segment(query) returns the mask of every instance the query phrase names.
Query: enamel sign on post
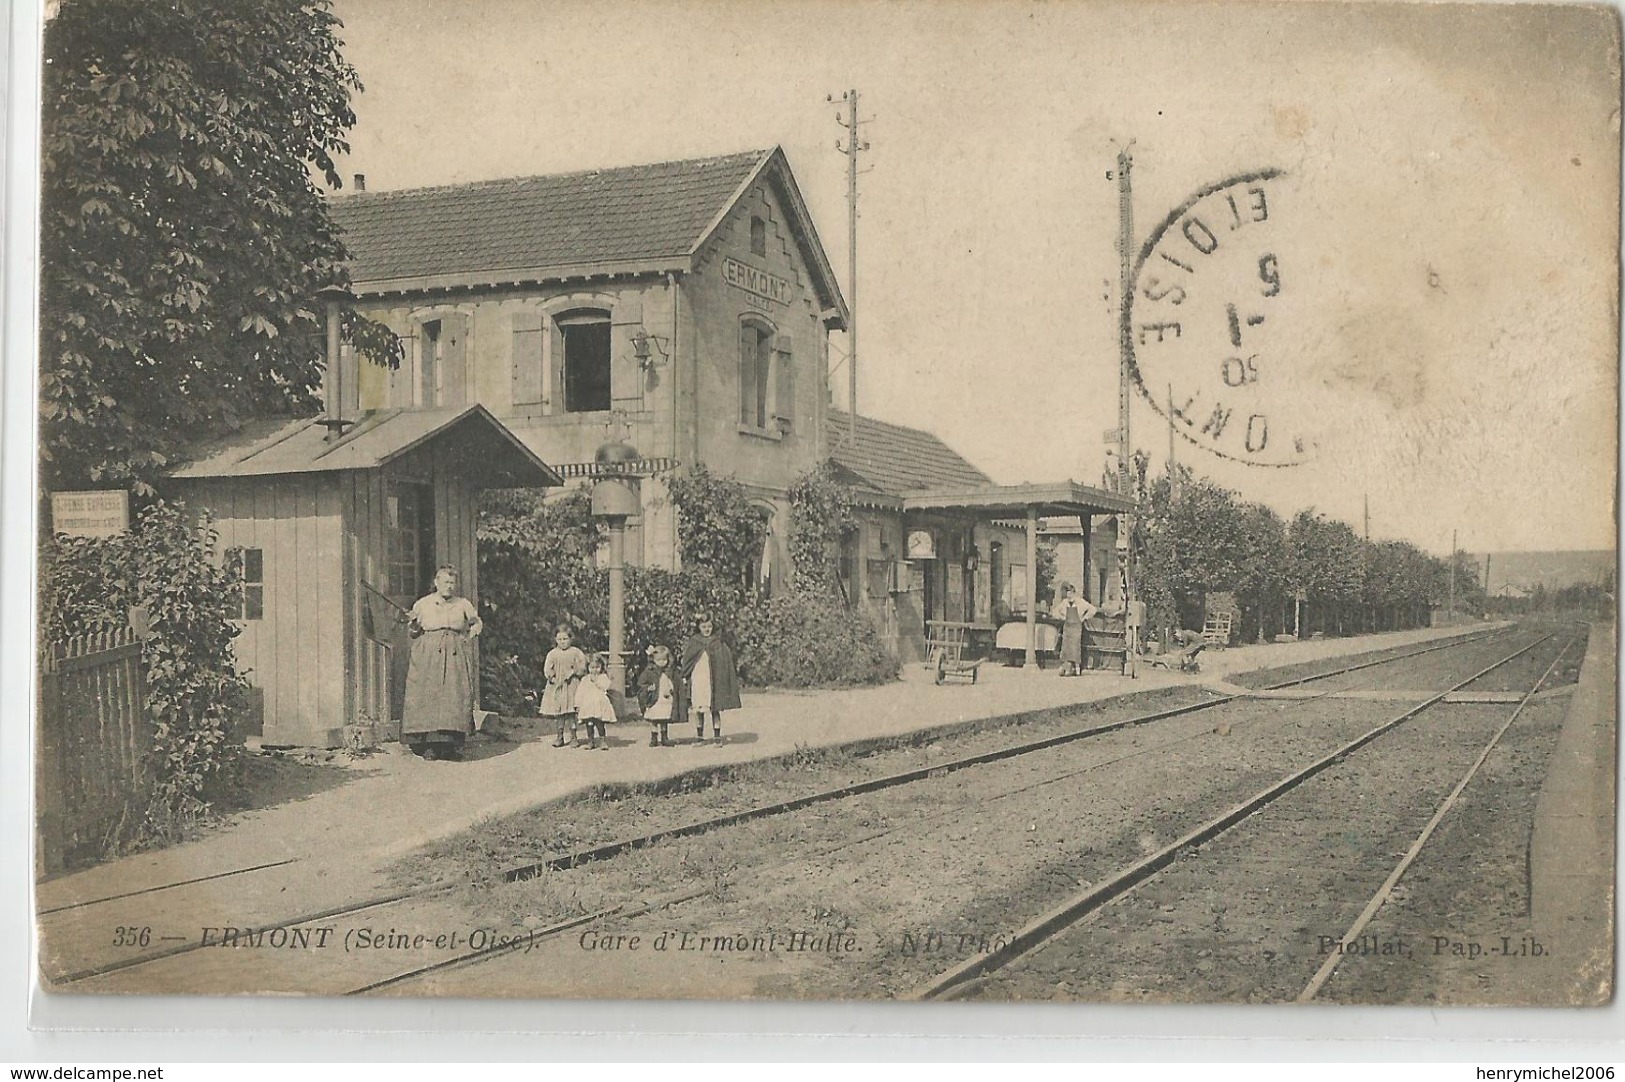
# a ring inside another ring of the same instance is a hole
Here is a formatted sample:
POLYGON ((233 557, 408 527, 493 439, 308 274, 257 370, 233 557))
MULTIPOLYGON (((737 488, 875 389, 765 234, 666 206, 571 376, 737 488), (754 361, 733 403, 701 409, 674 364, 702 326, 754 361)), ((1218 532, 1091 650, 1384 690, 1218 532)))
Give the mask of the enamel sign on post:
POLYGON ((81 537, 109 537, 125 532, 129 524, 129 493, 124 490, 59 492, 52 494, 52 528, 55 533, 81 537))

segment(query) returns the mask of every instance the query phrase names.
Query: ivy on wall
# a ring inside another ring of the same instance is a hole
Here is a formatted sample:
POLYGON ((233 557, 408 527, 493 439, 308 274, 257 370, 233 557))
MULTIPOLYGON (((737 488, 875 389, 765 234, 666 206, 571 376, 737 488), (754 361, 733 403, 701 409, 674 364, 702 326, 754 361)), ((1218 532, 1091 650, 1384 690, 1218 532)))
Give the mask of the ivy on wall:
POLYGON ((719 477, 700 464, 688 475, 671 478, 668 489, 677 512, 678 538, 684 569, 708 572, 724 582, 737 583, 741 590, 750 590, 755 584, 750 582, 750 573, 763 549, 767 525, 763 512, 751 503, 743 486, 734 479, 719 477))
POLYGON ((836 466, 827 460, 796 481, 788 491, 791 508, 788 548, 796 589, 832 593, 838 589, 840 544, 858 528, 850 488, 836 480, 836 466))

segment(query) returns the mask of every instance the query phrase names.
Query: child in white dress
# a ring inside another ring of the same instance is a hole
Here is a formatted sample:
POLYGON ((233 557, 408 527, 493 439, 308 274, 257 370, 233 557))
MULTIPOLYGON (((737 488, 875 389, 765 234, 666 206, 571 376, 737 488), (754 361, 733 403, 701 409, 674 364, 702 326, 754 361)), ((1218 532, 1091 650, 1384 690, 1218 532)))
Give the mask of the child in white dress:
POLYGON ((589 750, 608 750, 606 723, 616 719, 615 709, 608 693, 611 686, 611 679, 607 671, 607 659, 601 654, 595 654, 590 661, 588 674, 580 681, 576 691, 577 718, 586 725, 589 750))
POLYGON ((566 743, 565 733, 568 728, 570 744, 577 743, 576 691, 582 677, 587 671, 586 655, 572 644, 572 635, 567 627, 558 627, 555 636, 555 647, 547 653, 542 670, 546 683, 538 712, 544 717, 553 719, 557 726, 557 738, 553 747, 563 747, 566 743))

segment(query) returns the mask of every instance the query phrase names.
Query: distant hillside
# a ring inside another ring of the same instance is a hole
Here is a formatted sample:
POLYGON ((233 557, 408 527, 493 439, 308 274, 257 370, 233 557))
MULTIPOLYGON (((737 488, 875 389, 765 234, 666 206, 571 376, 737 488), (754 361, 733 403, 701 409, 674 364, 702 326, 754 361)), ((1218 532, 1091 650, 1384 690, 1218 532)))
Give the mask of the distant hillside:
MULTIPOLYGON (((1485 584, 1491 593, 1505 585, 1510 584, 1529 589, 1542 584, 1549 591, 1584 582, 1597 582, 1616 567, 1616 553, 1611 550, 1580 550, 1576 551, 1526 551, 1489 553, 1489 581, 1485 584)), ((1482 577, 1486 554, 1479 553, 1476 558, 1482 577)))

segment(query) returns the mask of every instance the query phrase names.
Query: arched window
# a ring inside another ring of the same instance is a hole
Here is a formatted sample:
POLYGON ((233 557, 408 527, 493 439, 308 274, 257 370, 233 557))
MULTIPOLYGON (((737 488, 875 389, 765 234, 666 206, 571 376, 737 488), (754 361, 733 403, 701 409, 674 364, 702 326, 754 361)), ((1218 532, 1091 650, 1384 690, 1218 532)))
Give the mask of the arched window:
POLYGON ((769 425, 775 331, 764 322, 748 319, 742 322, 739 369, 740 397, 740 423, 765 430, 769 425))
POLYGON ((611 409, 610 318, 607 312, 590 308, 563 313, 555 319, 562 359, 559 369, 563 376, 565 412, 585 412, 606 411, 611 409))

